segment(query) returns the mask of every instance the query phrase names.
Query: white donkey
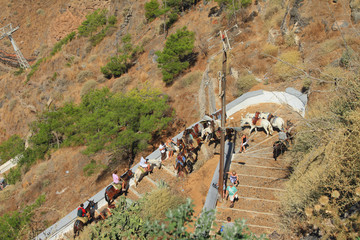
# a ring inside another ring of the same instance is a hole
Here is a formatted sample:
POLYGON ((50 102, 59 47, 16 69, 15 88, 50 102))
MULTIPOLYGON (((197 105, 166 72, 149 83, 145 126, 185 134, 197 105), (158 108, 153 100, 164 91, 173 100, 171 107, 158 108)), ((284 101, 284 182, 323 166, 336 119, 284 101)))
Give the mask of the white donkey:
MULTIPOLYGON (((139 165, 137 169, 135 170, 134 177, 135 187, 137 187, 138 183, 148 172, 139 165)), ((150 166, 151 171, 153 171, 154 167, 158 167, 160 170, 162 162, 160 157, 159 159, 150 159, 147 161, 150 166)))
POLYGON ((268 136, 269 134, 272 135, 273 133, 273 129, 269 121, 265 119, 260 119, 256 122, 255 126, 252 122, 252 118, 246 117, 248 118, 242 118, 241 121, 240 126, 243 127, 247 125, 251 125, 249 126, 251 127, 249 136, 254 128, 256 133, 257 132, 257 128, 263 128, 268 136))
POLYGON ((206 143, 209 139, 210 141, 210 137, 221 125, 221 120, 217 119, 217 120, 208 121, 208 125, 205 129, 204 126, 201 131, 201 137, 203 140, 205 135, 206 136, 205 141, 206 143), (211 122, 215 123, 212 126, 211 122))
MULTIPOLYGON (((284 130, 285 124, 284 120, 280 117, 272 115, 271 116, 270 120, 268 119, 271 113, 263 112, 262 111, 259 115, 259 118, 263 119, 267 119, 271 124, 273 128, 276 128, 280 130, 284 130)), ((255 115, 255 113, 247 113, 245 117, 246 118, 253 118, 255 115)))

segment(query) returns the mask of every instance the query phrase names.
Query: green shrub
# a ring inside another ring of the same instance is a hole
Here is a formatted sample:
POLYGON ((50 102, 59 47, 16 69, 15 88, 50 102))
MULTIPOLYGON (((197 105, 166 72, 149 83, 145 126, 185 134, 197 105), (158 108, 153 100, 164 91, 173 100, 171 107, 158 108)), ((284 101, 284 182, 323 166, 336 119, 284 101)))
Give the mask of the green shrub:
POLYGON ((112 76, 116 77, 120 77, 123 74, 127 72, 128 68, 128 67, 127 63, 129 58, 128 55, 119 55, 121 56, 112 57, 108 63, 105 66, 101 67, 101 71, 104 75, 107 78, 111 78, 112 76))
POLYGON ((17 135, 12 135, 9 139, 5 141, 0 144, 0 155, 1 163, 3 163, 13 158, 21 153, 25 150, 24 143, 25 145, 24 140, 23 140, 17 135))
POLYGON ((107 21, 106 15, 107 11, 105 10, 96 9, 93 13, 89 14, 86 16, 86 20, 78 27, 78 32, 80 36, 86 36, 84 37, 91 36, 96 30, 97 32, 98 27, 106 25, 107 21))
POLYGON ((30 80, 33 75, 37 70, 39 68, 41 63, 47 59, 45 58, 40 58, 32 67, 31 65, 31 70, 27 76, 26 78, 27 78, 26 82, 24 83, 26 83, 30 80))
POLYGON ((23 72, 24 74, 24 69, 22 68, 20 68, 14 72, 14 76, 18 76, 22 74, 23 72))
POLYGON ((152 21, 161 14, 159 7, 160 6, 157 0, 150 0, 150 2, 145 3, 145 15, 146 19, 150 22, 152 21))
POLYGON ((111 57, 110 60, 105 66, 101 67, 101 71, 104 75, 105 77, 110 79, 112 77, 119 77, 123 74, 127 72, 130 67, 132 66, 134 61, 138 58, 139 54, 144 52, 143 48, 138 46, 134 47, 131 42, 131 36, 132 35, 128 34, 122 38, 122 46, 119 50, 122 54, 117 56, 111 57))
POLYGON ((157 51, 156 54, 159 58, 157 60, 159 64, 158 67, 162 69, 163 81, 167 84, 171 84, 176 76, 178 76, 181 72, 189 67, 190 56, 193 51, 195 38, 194 33, 190 31, 188 31, 186 27, 177 30, 174 34, 170 35, 165 44, 163 51, 157 51))
POLYGON ((90 41, 92 46, 96 46, 99 43, 105 38, 107 34, 107 29, 109 28, 104 28, 106 29, 102 29, 101 31, 94 35, 90 37, 90 41))
MULTIPOLYGON (((133 203, 126 202, 125 197, 121 197, 116 208, 112 210, 112 216, 105 221, 99 221, 83 239, 92 239, 96 238, 103 239, 185 239, 210 239, 214 240, 219 238, 216 236, 211 236, 210 231, 215 231, 213 223, 215 216, 214 211, 202 212, 199 218, 194 218, 194 211, 192 201, 189 199, 183 204, 174 209, 168 209, 165 215, 167 217, 161 222, 152 219, 146 220, 141 217, 142 205, 142 201, 133 203), (189 224, 195 222, 194 226, 189 224), (195 228, 195 231, 190 230, 195 228)), ((232 231, 226 231, 221 234, 222 239, 226 240, 239 239, 265 239, 264 235, 257 237, 246 227, 245 220, 238 220, 235 221, 232 231)), ((150 208, 155 209, 153 204, 150 208)))
POLYGON ((18 167, 11 168, 8 174, 5 174, 5 179, 7 179, 8 184, 14 184, 19 181, 21 180, 21 170, 20 166, 16 166, 18 167))
POLYGON ((0 217, 0 239, 31 239, 31 233, 33 233, 30 225, 32 218, 34 214, 34 210, 40 207, 45 201, 45 195, 40 195, 33 204, 27 206, 22 208, 21 211, 14 211, 9 214, 7 213, 0 217))
POLYGON ((340 59, 339 65, 342 67, 347 68, 351 65, 352 56, 353 54, 352 50, 345 50, 345 52, 344 50, 340 59))
POLYGON ((67 43, 72 41, 75 38, 76 34, 75 32, 71 32, 71 33, 66 36, 66 37, 62 39, 54 45, 53 49, 51 50, 50 55, 53 56, 58 52, 61 50, 62 46, 67 44, 67 43))
POLYGON ((117 23, 117 19, 115 15, 111 15, 108 19, 108 23, 111 25, 115 25, 117 23))
POLYGON ((298 75, 302 72, 293 67, 301 67, 301 59, 300 52, 294 50, 290 50, 290 51, 285 52, 278 57, 284 62, 279 61, 275 64, 274 68, 274 72, 279 78, 282 81, 290 80, 293 77, 298 75))
POLYGON ((144 89, 135 89, 126 94, 113 94, 106 88, 104 89, 91 91, 82 96, 82 100, 80 105, 76 105, 69 103, 63 107, 56 110, 45 112, 38 117, 37 121, 33 122, 30 126, 34 134, 31 138, 30 141, 32 147, 27 149, 24 153, 18 164, 20 166, 33 164, 36 160, 41 159, 53 148, 58 148, 58 138, 60 147, 86 145, 87 147, 84 153, 91 154, 105 148, 111 150, 121 149, 125 152, 137 152, 146 149, 149 141, 168 125, 172 118, 172 112, 169 107, 167 101, 167 96, 156 90, 150 88, 144 89))
POLYGON ((255 78, 255 76, 251 74, 246 74, 248 75, 244 75, 240 76, 238 80, 236 81, 236 85, 238 92, 237 96, 241 96, 243 94, 247 92, 254 86, 258 83, 255 78))
POLYGON ((224 5, 231 9, 233 11, 239 10, 240 8, 244 8, 250 6, 252 2, 252 0, 216 0, 214 1, 218 3, 219 7, 220 6, 224 5), (235 5, 235 10, 234 8, 235 5))
POLYGON ((96 161, 92 159, 90 163, 86 165, 83 169, 83 172, 85 176, 90 176, 102 169, 105 169, 106 167, 106 166, 99 164, 101 165, 97 165, 96 161))
POLYGON ((97 84, 98 83, 94 80, 92 79, 90 80, 89 80, 86 82, 84 84, 81 91, 80 95, 83 96, 87 94, 92 90, 94 90, 97 84))

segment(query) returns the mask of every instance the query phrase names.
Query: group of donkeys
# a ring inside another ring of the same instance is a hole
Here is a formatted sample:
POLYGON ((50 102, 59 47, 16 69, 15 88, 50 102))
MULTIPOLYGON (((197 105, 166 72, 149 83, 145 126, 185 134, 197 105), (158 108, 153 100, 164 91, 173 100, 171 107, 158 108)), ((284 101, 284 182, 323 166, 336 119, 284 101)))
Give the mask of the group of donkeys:
POLYGON ((273 145, 273 157, 276 161, 278 156, 279 156, 288 149, 289 143, 293 139, 295 135, 295 131, 294 124, 292 124, 290 120, 287 121, 287 125, 285 128, 285 122, 282 118, 266 112, 258 112, 254 113, 247 113, 243 119, 242 117, 240 126, 243 127, 249 125, 250 127, 250 135, 254 128, 256 132, 258 128, 263 128, 267 134, 267 136, 273 134, 274 128, 278 129, 280 131, 279 136, 279 140, 275 141, 273 145))

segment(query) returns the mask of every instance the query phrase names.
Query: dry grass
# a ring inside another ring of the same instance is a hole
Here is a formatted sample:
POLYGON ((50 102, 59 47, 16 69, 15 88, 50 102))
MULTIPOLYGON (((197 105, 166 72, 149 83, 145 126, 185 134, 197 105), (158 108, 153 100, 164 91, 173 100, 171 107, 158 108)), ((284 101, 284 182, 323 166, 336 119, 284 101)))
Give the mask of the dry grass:
MULTIPOLYGON (((283 220, 287 227, 293 231, 307 231, 311 233, 313 226, 317 226, 321 231, 324 239, 355 239, 358 235, 360 227, 359 216, 342 218, 343 213, 347 212, 354 204, 360 201, 360 196, 356 195, 360 185, 360 162, 358 161, 360 154, 358 150, 360 146, 360 108, 354 103, 359 101, 360 95, 360 87, 356 79, 343 74, 343 80, 338 83, 340 90, 332 100, 326 104, 320 102, 308 109, 308 119, 299 130, 295 144, 292 148, 290 161, 293 171, 286 186, 287 190, 282 198, 283 212, 283 220)), ((328 73, 338 74, 339 69, 327 68, 328 73)))
POLYGON ((119 78, 114 81, 112 88, 112 92, 121 92, 125 93, 126 89, 126 86, 132 81, 131 77, 127 76, 123 76, 119 78))
POLYGON ((246 75, 241 75, 237 81, 236 82, 237 93, 234 96, 238 97, 247 92, 255 85, 258 83, 256 80, 254 75, 250 74, 244 74, 246 75))
POLYGON ((304 32, 305 38, 303 38, 307 41, 310 41, 315 43, 319 43, 323 41, 328 38, 325 31, 325 26, 320 21, 316 21, 314 22, 310 22, 310 23, 305 29, 304 27, 304 32))
MULTIPOLYGON (((280 61, 279 61, 275 64, 274 69, 274 74, 278 76, 279 80, 282 81, 292 80, 292 77, 296 76, 300 74, 300 71, 296 69, 291 66, 280 61)), ((299 52, 295 50, 291 50, 286 52, 285 52, 280 55, 279 58, 285 62, 297 67, 301 68, 301 59, 300 52, 299 52)))
POLYGON ((94 80, 90 80, 86 82, 85 82, 81 90, 81 91, 80 95, 83 96, 90 92, 91 90, 95 89, 95 88, 97 84, 98 83, 94 80))
POLYGON ((94 74, 93 73, 93 72, 86 70, 79 72, 77 76, 77 81, 78 83, 82 83, 89 79, 90 78, 92 78, 94 74))
POLYGON ((325 54, 331 53, 332 52, 340 47, 340 41, 337 39, 330 39, 326 40, 320 44, 320 53, 325 54))
POLYGON ((266 43, 262 49, 262 53, 265 54, 270 55, 276 57, 278 55, 279 47, 268 43, 267 44, 266 43))
POLYGON ((202 75, 203 73, 199 71, 194 71, 196 72, 191 72, 186 75, 185 76, 181 78, 180 83, 180 87, 185 88, 186 88, 195 83, 199 83, 201 81, 202 75))
POLYGON ((169 209, 173 209, 185 202, 185 198, 182 197, 168 188, 164 187, 162 188, 158 188, 153 190, 141 200, 142 204, 141 203, 142 209, 141 213, 144 218, 149 218, 152 220, 156 220, 156 219, 160 220, 165 218, 165 212, 169 209))

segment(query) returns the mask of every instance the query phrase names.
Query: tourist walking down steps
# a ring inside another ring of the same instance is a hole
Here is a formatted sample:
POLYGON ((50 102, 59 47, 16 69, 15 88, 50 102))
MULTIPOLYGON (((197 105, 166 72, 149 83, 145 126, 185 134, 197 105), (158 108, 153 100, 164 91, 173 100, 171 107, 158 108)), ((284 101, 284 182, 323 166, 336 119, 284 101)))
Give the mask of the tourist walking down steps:
POLYGON ((233 208, 234 207, 234 203, 235 199, 238 199, 238 195, 237 193, 238 191, 234 185, 234 183, 230 182, 229 186, 226 189, 226 197, 229 197, 229 199, 231 203, 230 208, 233 208))

